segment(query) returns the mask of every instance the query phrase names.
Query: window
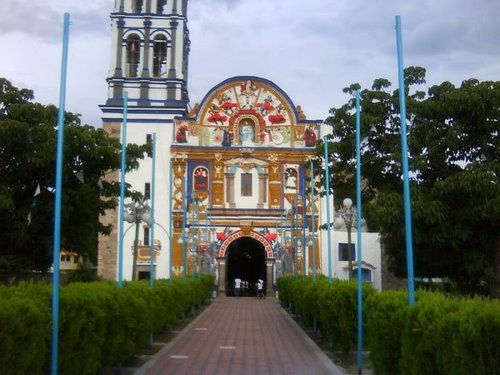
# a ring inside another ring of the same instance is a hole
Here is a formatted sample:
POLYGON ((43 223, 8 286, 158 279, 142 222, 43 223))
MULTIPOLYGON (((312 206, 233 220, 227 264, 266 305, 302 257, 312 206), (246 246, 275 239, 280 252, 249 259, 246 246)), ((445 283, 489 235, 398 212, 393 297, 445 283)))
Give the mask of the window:
POLYGON ((152 140, 152 134, 146 134, 146 142, 147 144, 151 144, 152 140))
POLYGON ((140 40, 138 35, 132 33, 127 39, 127 73, 126 71, 128 77, 137 77, 140 58, 140 40))
POLYGON ((157 13, 162 14, 166 14, 166 11, 165 6, 167 2, 166 0, 157 0, 157 13))
MULTIPOLYGON (((347 250, 348 248, 348 244, 346 243, 339 243, 339 261, 349 261, 349 255, 347 250)), ((351 244, 351 250, 350 248, 351 261, 353 261, 356 259, 355 244, 351 244)))
POLYGON ((166 73, 166 64, 167 42, 166 37, 162 35, 158 35, 160 36, 155 37, 154 41, 153 52, 153 77, 163 77, 166 73))
POLYGON ((241 176, 241 196, 249 197, 252 196, 252 174, 250 173, 242 173, 241 176))
POLYGON ((150 242, 150 228, 148 227, 144 227, 144 238, 143 240, 144 246, 149 246, 150 242))
POLYGON ((149 182, 147 182, 146 184, 145 182, 144 193, 144 199, 150 199, 150 194, 151 188, 149 187, 151 187, 149 182))
POLYGON ((133 4, 134 10, 133 8, 134 13, 141 13, 143 4, 143 0, 133 0, 133 4))
POLYGON ((362 268, 362 280, 365 282, 371 283, 372 281, 372 273, 370 269, 362 268))

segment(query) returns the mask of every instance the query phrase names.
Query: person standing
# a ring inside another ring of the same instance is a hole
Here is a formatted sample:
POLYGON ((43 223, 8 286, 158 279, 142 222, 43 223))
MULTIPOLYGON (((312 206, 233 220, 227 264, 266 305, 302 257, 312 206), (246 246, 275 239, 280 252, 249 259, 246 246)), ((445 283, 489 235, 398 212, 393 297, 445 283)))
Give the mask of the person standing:
POLYGON ((258 279, 257 284, 257 297, 259 298, 263 298, 264 296, 264 281, 262 279, 258 279))
POLYGON ((239 297, 240 295, 241 283, 241 279, 237 277, 234 281, 234 293, 236 297, 239 297))

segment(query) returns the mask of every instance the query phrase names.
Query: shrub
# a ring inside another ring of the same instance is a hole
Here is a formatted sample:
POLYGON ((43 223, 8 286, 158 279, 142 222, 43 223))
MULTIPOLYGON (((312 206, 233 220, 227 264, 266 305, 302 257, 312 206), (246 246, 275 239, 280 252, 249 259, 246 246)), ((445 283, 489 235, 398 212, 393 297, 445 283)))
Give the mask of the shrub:
POLYGON ((0 320, 2 323, 0 326, 0 366, 2 374, 9 375, 40 374, 44 374, 44 364, 46 360, 47 349, 50 326, 46 309, 37 307, 37 302, 15 296, 10 298, 2 298, 0 301, 0 320))
POLYGON ((402 291, 388 291, 381 293, 375 293, 368 297, 366 303, 366 319, 367 323, 366 338, 366 342, 370 349, 370 356, 375 370, 377 374, 386 375, 397 375, 401 373, 399 366, 402 354, 401 349, 401 345, 402 333, 404 329, 408 310, 408 302, 407 293, 402 291))

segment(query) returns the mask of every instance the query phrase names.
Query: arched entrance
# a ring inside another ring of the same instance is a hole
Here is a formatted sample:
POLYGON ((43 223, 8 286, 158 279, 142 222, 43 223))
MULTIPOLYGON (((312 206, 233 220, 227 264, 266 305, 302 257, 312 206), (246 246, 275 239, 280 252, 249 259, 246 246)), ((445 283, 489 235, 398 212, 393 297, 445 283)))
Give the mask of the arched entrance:
POLYGON ((266 254, 264 245, 257 240, 251 237, 240 237, 234 241, 228 246, 226 260, 226 279, 225 284, 226 295, 234 295, 234 279, 239 278, 243 281, 242 286, 241 295, 246 296, 256 296, 256 284, 258 279, 264 280, 264 284, 267 285, 267 279, 266 254))

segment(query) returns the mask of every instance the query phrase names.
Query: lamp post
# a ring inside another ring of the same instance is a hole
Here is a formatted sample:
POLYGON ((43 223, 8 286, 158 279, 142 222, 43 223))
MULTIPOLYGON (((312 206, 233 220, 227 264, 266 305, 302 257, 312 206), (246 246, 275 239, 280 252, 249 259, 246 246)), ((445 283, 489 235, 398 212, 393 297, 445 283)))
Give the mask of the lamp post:
POLYGON ((145 222, 146 224, 150 224, 151 220, 151 210, 148 204, 142 200, 138 200, 140 201, 130 203, 125 205, 126 210, 127 208, 127 213, 124 218, 124 220, 131 224, 135 224, 135 234, 133 250, 132 280, 136 280, 136 267, 138 251, 138 246, 139 226, 141 222, 145 222))
POLYGON ((347 231, 348 243, 348 270, 349 280, 351 279, 352 273, 352 267, 351 244, 351 232, 352 226, 356 221, 356 211, 350 198, 346 198, 343 200, 342 207, 338 211, 338 215, 334 222, 334 228, 338 229, 345 225, 347 231))
POLYGON ((200 225, 199 221, 200 211, 200 203, 194 192, 191 195, 190 213, 191 219, 191 223, 190 227, 191 237, 190 241, 191 245, 190 251, 191 253, 191 273, 194 273, 193 269, 197 269, 197 272, 200 272, 201 265, 201 261, 199 252, 200 242, 200 225), (195 259, 197 256, 197 261, 195 259))

